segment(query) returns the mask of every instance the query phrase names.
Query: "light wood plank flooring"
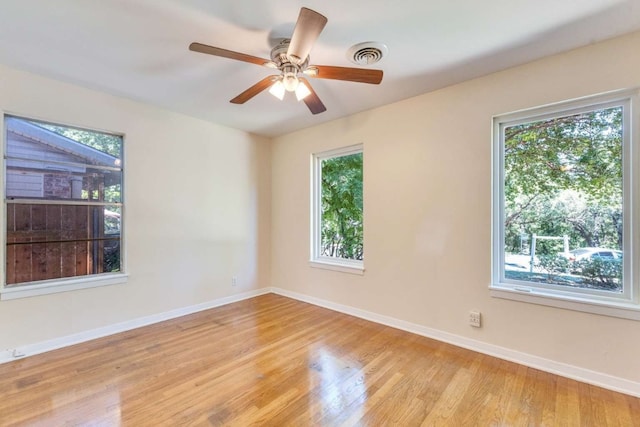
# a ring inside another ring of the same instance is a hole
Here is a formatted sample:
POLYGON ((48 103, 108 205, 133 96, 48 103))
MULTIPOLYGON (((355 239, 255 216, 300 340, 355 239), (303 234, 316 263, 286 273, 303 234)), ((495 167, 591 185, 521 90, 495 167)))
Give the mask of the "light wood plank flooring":
POLYGON ((640 426, 640 399, 595 387, 290 299, 271 294, 2 365, 0 365, 0 425, 57 426, 180 426, 185 425, 358 426, 539 426, 543 425, 582 426, 640 426))

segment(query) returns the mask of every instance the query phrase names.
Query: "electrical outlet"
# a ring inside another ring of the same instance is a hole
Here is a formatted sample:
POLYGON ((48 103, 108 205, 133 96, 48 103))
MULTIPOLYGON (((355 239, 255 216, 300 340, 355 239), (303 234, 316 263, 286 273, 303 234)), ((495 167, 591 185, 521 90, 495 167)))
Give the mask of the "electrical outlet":
POLYGON ((469 314, 469 322, 470 326, 477 327, 481 327, 481 313, 478 311, 470 311, 469 314))
POLYGON ((237 284, 237 276, 233 276, 231 280, 231 284, 232 286, 236 286, 237 284))

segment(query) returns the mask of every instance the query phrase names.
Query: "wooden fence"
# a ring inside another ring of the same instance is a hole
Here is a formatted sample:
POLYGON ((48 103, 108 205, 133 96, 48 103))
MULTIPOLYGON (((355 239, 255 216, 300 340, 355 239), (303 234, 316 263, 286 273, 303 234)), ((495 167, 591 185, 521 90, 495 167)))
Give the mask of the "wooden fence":
POLYGON ((104 271, 104 209, 100 206, 49 204, 14 204, 8 203, 7 210, 6 284, 9 286, 32 281, 79 276, 100 273, 104 271))

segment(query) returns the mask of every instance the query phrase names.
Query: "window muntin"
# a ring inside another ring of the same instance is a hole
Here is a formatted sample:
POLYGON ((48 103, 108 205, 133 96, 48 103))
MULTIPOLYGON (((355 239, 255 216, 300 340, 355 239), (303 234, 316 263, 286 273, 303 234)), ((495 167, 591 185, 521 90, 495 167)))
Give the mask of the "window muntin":
POLYGON ((122 136, 51 124, 5 115, 5 206, 6 216, 4 289, 11 290, 33 284, 39 285, 58 280, 122 272, 121 247, 122 176, 122 136))
POLYGON ((362 269, 364 255, 363 234, 363 155, 362 146, 358 145, 325 152, 314 155, 314 178, 312 232, 312 261, 362 269))
POLYGON ((494 118, 494 202, 493 289, 607 305, 626 304, 637 305, 637 284, 633 281, 632 245, 637 239, 631 226, 633 215, 632 168, 638 168, 632 157, 632 103, 635 93, 606 95, 502 116, 494 118))

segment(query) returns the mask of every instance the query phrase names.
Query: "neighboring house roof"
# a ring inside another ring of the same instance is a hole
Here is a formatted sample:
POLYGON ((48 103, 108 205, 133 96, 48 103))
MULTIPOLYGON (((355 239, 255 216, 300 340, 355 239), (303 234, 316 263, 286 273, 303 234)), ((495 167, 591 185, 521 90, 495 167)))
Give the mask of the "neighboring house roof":
POLYGON ((21 136, 48 146, 55 149, 83 159, 88 164, 110 167, 119 167, 118 158, 66 137, 44 128, 17 118, 7 117, 5 121, 5 127, 7 131, 21 136))

